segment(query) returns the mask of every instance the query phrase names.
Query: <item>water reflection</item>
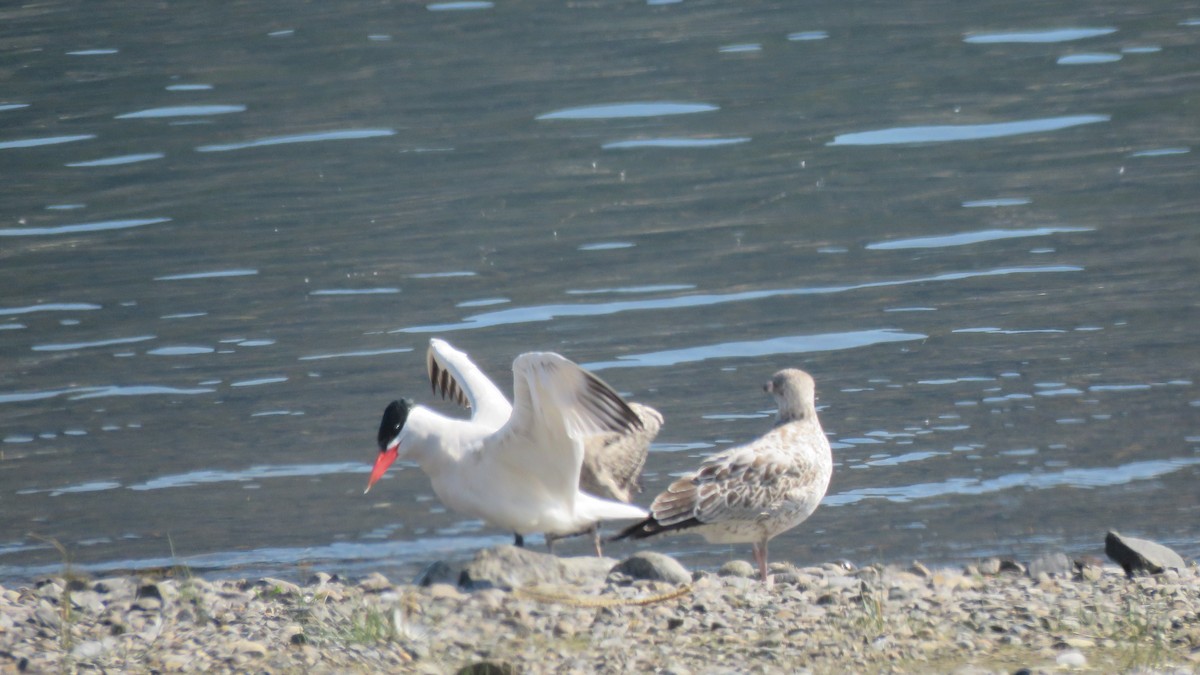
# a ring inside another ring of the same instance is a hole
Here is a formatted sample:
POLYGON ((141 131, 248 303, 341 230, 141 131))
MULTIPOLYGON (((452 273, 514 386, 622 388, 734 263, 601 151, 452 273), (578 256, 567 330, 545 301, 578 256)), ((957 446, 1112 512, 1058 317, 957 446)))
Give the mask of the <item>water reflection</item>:
POLYGON ((139 227, 171 221, 171 218, 160 217, 155 218, 127 219, 75 224, 51 227, 25 228, 6 228, 0 229, 0 236, 42 236, 106 231, 139 227))
POLYGON ((32 138, 9 141, 0 141, 0 150, 5 149, 35 147, 49 145, 55 145, 93 139, 97 136, 93 134, 79 134, 73 135, 32 138))
POLYGON ((964 38, 964 42, 979 44, 1012 43, 1049 43, 1073 41, 1103 36, 1117 32, 1117 28, 1107 27, 1100 28, 1068 28, 990 33, 969 34, 964 38))
POLYGON ((222 152, 288 144, 365 139, 392 136, 396 133, 394 129, 346 129, 339 130, 282 136, 267 137, 239 143, 217 144, 200 146, 195 149, 200 152, 222 152))
POLYGON ((1110 63, 1122 60, 1121 54, 1105 53, 1081 53, 1077 54, 1065 55, 1057 59, 1057 64, 1062 65, 1085 65, 1110 63))
POLYGON ((172 106, 147 109, 119 115, 115 119, 140 119, 186 117, 219 115, 243 112, 247 109, 245 105, 214 104, 199 104, 198 105, 172 106))
POLYGON ((1041 490, 1061 487, 1096 488, 1154 479, 1200 463, 1200 458, 1172 458, 1174 459, 1137 462, 1112 467, 1074 468, 1056 472, 1020 472, 989 479, 960 477, 939 482, 889 487, 864 488, 827 496, 822 505, 835 506, 850 505, 866 499, 881 499, 902 503, 952 495, 977 495, 1013 489, 1028 489, 1041 490))
POLYGON ((943 281, 954 281, 992 276, 1072 272, 1082 271, 1078 266, 1028 266, 964 272, 954 272, 925 277, 863 283, 841 286, 771 289, 720 294, 696 294, 648 300, 638 300, 598 303, 560 304, 520 307, 468 316, 461 323, 411 326, 396 329, 391 332, 406 333, 435 333, 484 328, 494 326, 546 321, 563 317, 604 316, 623 312, 691 308, 791 296, 833 294, 865 289, 943 281))
POLYGON ((902 127, 837 135, 828 145, 872 145, 947 142, 985 139, 1060 130, 1082 125, 1109 121, 1111 117, 1107 115, 1077 115, 986 124, 942 125, 932 126, 902 127))
POLYGON ((878 329, 811 335, 785 336, 761 340, 730 342, 638 354, 623 355, 615 361, 585 363, 586 368, 597 371, 613 368, 642 367, 662 367, 714 359, 761 357, 782 354, 794 354, 849 349, 878 344, 927 339, 926 334, 908 333, 895 329, 878 329))
POLYGON ((641 103, 624 103, 599 105, 570 108, 554 111, 537 116, 537 120, 578 119, 603 119, 649 117, 690 114, 720 110, 718 106, 700 103, 654 102, 643 102, 641 103))
POLYGON ((711 138, 659 138, 637 139, 611 142, 601 145, 602 149, 621 149, 650 147, 655 148, 700 148, 717 147, 745 143, 750 141, 750 137, 711 138))
POLYGON ((1044 227, 1038 228, 1005 230, 1001 229, 979 231, 937 236, 912 238, 870 243, 864 247, 870 250, 890 250, 952 247, 1005 239, 1046 236, 1061 233, 1090 232, 1095 228, 1081 227, 1044 227))
POLYGON ((803 31, 789 34, 786 38, 790 41, 810 41, 823 40, 829 37, 828 33, 824 31, 803 31))
POLYGON ((144 153, 140 154, 123 155, 87 161, 69 163, 65 166, 72 167, 95 167, 112 166, 136 163, 164 158, 166 154, 160 153, 144 153))
POLYGON ((199 279, 225 278, 232 277, 253 276, 258 274, 258 270, 254 269, 230 269, 226 270, 219 270, 190 273, 185 273, 155 277, 155 281, 194 280, 199 279))
POLYGON ((1032 200, 1027 198, 994 198, 996 199, 974 200, 961 203, 964 208, 989 208, 1025 205, 1032 203, 1032 200))
POLYGON ((489 9, 494 8, 494 3, 488 0, 463 0, 459 1, 434 3, 426 5, 427 10, 432 11, 465 11, 489 9))

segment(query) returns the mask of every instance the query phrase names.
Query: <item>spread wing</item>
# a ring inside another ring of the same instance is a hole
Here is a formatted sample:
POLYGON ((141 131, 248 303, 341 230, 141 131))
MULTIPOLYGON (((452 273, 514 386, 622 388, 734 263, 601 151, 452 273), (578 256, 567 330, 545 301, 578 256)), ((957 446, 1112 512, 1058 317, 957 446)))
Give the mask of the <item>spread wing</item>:
POLYGON ((613 389, 597 377, 560 355, 548 352, 531 352, 520 355, 513 363, 514 383, 514 408, 507 424, 496 433, 496 444, 490 452, 489 460, 499 462, 539 483, 546 489, 565 498, 573 499, 578 487, 586 437, 593 434, 612 432, 625 433, 642 430, 642 420, 613 389))
POLYGON ((427 374, 434 392, 444 399, 448 398, 462 406, 470 409, 472 421, 497 429, 508 421, 513 409, 507 398, 485 374, 471 361, 467 354, 454 348, 444 340, 432 338, 426 356, 427 374))

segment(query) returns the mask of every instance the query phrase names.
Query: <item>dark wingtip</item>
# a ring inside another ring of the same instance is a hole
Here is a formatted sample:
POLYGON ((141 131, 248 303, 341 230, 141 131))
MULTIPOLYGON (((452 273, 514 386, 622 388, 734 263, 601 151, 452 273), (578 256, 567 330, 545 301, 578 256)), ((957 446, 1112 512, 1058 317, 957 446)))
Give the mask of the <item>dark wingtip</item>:
POLYGON ((609 542, 627 539, 643 539, 663 533, 681 531, 704 524, 694 517, 667 526, 663 525, 652 516, 630 526, 607 539, 609 542))
POLYGON ((627 539, 640 539, 648 537, 657 532, 653 529, 660 526, 653 517, 649 517, 644 520, 634 524, 607 538, 606 542, 612 542, 627 539))
POLYGON ((587 378, 588 389, 602 402, 605 415, 613 427, 612 431, 623 432, 644 430, 645 425, 641 418, 613 388, 597 376, 585 370, 587 378))

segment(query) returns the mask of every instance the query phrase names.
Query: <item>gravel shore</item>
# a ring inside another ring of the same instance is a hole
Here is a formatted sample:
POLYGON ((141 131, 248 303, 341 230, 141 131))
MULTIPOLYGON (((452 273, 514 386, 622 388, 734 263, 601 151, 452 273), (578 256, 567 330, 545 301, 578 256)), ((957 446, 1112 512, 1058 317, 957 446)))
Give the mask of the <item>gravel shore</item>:
POLYGON ((277 673, 413 672, 422 673, 489 672, 833 673, 854 672, 968 673, 1059 672, 1196 672, 1200 667, 1200 574, 1195 566, 1130 579, 1116 566, 1072 562, 1058 555, 1026 565, 989 559, 963 569, 929 569, 920 564, 858 568, 838 563, 802 568, 775 563, 773 585, 758 582, 748 562, 731 562, 716 571, 690 573, 666 556, 641 554, 627 561, 592 558, 553 559, 542 554, 502 547, 483 552, 497 573, 435 564, 418 583, 394 583, 378 574, 350 581, 318 572, 302 586, 280 579, 208 580, 179 567, 164 574, 87 579, 68 574, 17 587, 0 587, 0 672, 236 672, 277 673), (541 564, 552 573, 524 574, 541 564))

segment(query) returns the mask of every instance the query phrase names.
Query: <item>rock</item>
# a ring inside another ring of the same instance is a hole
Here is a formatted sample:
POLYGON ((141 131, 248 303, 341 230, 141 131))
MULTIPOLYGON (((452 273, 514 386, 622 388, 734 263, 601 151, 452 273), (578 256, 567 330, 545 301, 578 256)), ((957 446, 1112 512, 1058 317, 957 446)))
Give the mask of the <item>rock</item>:
POLYGON ((743 560, 733 560, 725 563, 720 567, 717 574, 722 577, 734 577, 749 578, 754 577, 757 573, 753 565, 747 561, 743 560))
POLYGON ((238 640, 230 645, 231 652, 235 654, 241 654, 261 656, 267 654, 267 647, 263 644, 259 642, 250 640, 238 640))
POLYGON ((455 675, 513 675, 516 671, 511 665, 486 662, 478 662, 460 668, 455 675))
POLYGON ((1036 578, 1043 573, 1051 577, 1070 578, 1074 572, 1074 564, 1066 554, 1060 552, 1042 556, 1034 560, 1029 564, 1028 571, 1029 576, 1036 578))
POLYGON ((89 661, 99 658, 106 650, 105 644, 99 640, 89 640, 77 644, 71 651, 71 655, 73 659, 84 661, 89 661))
POLYGON ((300 595, 301 591, 300 587, 296 584, 283 580, 267 577, 258 580, 255 585, 261 594, 267 596, 286 596, 284 595, 296 596, 300 595))
POLYGON ((425 587, 440 583, 447 584, 455 584, 457 575, 454 569, 447 563, 443 561, 435 561, 424 568, 416 577, 413 582, 413 585, 425 587))
POLYGON ((464 597, 462 593, 456 586, 445 583, 438 583, 428 586, 430 598, 437 600, 445 600, 447 599, 458 600, 464 597))
POLYGON ((1063 652, 1057 656, 1056 661, 1057 665, 1064 668, 1072 668, 1070 669, 1085 668, 1087 665, 1087 659, 1079 650, 1069 650, 1063 652))
POLYGON ((163 596, 157 584, 153 583, 149 583, 139 586, 135 596, 137 599, 148 598, 156 599, 161 602, 163 600, 163 596))
POLYGON ((358 583, 358 587, 365 592, 372 593, 378 593, 392 589, 393 585, 385 576, 378 572, 373 572, 358 583))
POLYGON ((337 576, 324 572, 316 572, 310 576, 307 582, 307 585, 320 587, 337 580, 337 576))
POLYGON ((643 551, 635 554, 611 568, 610 574, 620 574, 636 580, 640 579, 666 582, 679 585, 691 583, 692 579, 691 573, 676 560, 664 554, 650 551, 643 551))
POLYGON ((459 578, 459 585, 468 590, 495 588, 511 589, 531 585, 583 585, 594 584, 602 580, 616 562, 610 558, 587 556, 571 558, 562 558, 509 545, 482 550, 464 567, 459 578))
POLYGON ((1144 571, 1153 574, 1159 574, 1170 568, 1185 569, 1186 565, 1181 557, 1174 551, 1160 544, 1146 540, 1122 536, 1115 531, 1110 530, 1105 537, 1105 552, 1107 556, 1122 567, 1128 577, 1133 577, 1136 572, 1144 571))
POLYGON ((1000 572, 1014 573, 1020 575, 1026 574, 1026 567, 1017 561, 1010 559, 1004 559, 1000 561, 1000 572))
POLYGON ((98 592, 92 591, 79 591, 71 594, 71 602, 73 607, 87 614, 97 616, 104 612, 105 605, 98 592))

